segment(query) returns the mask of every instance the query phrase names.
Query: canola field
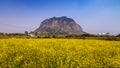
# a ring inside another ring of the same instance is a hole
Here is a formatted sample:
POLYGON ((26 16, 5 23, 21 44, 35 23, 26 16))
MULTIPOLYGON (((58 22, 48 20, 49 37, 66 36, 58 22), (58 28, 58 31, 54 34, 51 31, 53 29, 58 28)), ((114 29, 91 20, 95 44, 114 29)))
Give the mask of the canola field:
POLYGON ((0 39, 0 68, 120 68, 120 42, 118 41, 113 41, 95 40, 90 40, 84 39, 86 40, 78 39, 0 39))

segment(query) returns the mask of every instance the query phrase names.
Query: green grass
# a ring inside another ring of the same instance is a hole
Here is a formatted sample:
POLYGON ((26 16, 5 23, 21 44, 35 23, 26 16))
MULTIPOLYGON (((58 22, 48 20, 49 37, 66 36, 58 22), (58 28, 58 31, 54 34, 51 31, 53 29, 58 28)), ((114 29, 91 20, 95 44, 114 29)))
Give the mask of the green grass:
POLYGON ((120 42, 118 41, 110 41, 96 40, 92 40, 70 39, 0 39, 0 68, 119 68, 120 66, 120 42))

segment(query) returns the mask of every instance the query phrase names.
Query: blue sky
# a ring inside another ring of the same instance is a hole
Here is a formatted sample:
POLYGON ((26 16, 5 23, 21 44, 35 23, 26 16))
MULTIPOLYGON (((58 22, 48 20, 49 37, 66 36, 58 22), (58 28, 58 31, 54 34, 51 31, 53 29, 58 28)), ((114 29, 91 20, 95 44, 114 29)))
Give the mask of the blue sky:
POLYGON ((24 31, 33 31, 37 28, 38 28, 41 22, 45 19, 50 18, 55 16, 57 17, 66 16, 72 18, 82 27, 84 31, 89 33, 96 34, 100 32, 109 32, 112 34, 116 34, 120 33, 120 0, 0 0, 0 32, 9 32, 7 33, 15 32, 24 33, 24 31))

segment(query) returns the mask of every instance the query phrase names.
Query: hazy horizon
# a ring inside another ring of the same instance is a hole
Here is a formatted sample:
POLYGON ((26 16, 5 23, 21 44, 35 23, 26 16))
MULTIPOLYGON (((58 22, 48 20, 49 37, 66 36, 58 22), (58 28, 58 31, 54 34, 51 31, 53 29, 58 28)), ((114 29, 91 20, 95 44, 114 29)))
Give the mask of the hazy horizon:
POLYGON ((119 27, 120 29, 120 0, 0 0, 0 32, 11 33, 15 32, 16 33, 24 33, 24 31, 33 31, 37 28, 39 27, 40 23, 44 20, 48 18, 55 17, 68 16, 66 17, 71 18, 73 19, 82 27, 84 31, 88 33, 95 34, 102 32, 108 32, 112 34, 119 34, 120 32, 119 27))

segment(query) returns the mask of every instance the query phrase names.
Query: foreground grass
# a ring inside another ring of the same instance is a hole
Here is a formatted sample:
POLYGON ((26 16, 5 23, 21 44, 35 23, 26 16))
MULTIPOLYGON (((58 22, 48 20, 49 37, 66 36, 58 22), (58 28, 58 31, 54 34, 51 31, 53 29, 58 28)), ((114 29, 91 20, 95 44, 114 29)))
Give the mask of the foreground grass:
POLYGON ((119 68, 120 66, 120 42, 115 41, 111 41, 93 40, 89 40, 71 39, 1 39, 0 42, 0 68, 104 68, 119 68))

